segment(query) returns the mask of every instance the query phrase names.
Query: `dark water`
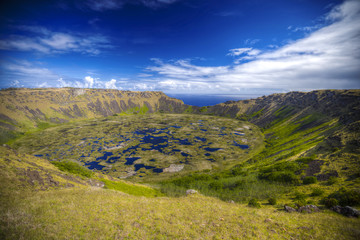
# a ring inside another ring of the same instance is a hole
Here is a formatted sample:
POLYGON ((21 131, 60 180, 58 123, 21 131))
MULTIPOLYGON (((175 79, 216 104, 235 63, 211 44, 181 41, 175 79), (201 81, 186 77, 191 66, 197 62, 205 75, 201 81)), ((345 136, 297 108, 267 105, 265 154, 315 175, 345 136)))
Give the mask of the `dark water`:
POLYGON ((139 157, 129 157, 124 159, 126 159, 126 161, 125 165, 132 165, 134 162, 135 161, 141 158, 139 157))
POLYGON ((220 94, 212 95, 204 95, 196 94, 198 95, 180 94, 167 94, 168 96, 182 100, 185 104, 202 107, 203 106, 210 106, 214 105, 228 101, 234 101, 250 99, 255 98, 262 96, 262 95, 247 94, 239 95, 218 95, 220 94))
POLYGON ((91 170, 95 169, 97 170, 101 170, 106 166, 99 165, 99 162, 94 161, 94 162, 87 163, 86 166, 87 168, 91 170))
POLYGON ((242 149, 247 149, 250 147, 248 145, 244 145, 240 144, 235 141, 234 140, 234 144, 233 145, 241 148, 242 149))

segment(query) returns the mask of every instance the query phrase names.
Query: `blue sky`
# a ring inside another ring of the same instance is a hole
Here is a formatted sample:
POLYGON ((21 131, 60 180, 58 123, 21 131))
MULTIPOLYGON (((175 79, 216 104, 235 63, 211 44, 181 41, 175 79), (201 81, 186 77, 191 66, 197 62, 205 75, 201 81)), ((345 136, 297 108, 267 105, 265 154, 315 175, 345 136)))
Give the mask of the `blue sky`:
POLYGON ((341 1, 337 0, 253 0, 249 1, 227 0, 101 0, 19 1, 13 0, 1 3, 0 12, 0 88, 15 87, 63 87, 114 88, 122 90, 160 90, 166 93, 207 94, 265 94, 298 90, 360 88, 360 0, 341 1))

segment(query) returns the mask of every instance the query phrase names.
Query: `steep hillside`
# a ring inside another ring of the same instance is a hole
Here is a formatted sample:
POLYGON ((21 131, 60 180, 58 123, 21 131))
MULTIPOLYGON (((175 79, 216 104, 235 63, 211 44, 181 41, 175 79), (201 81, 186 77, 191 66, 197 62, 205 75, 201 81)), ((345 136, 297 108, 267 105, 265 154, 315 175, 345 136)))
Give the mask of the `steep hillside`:
POLYGON ((305 93, 301 92, 292 92, 284 94, 275 94, 255 99, 240 101, 236 102, 232 101, 213 106, 207 108, 206 114, 211 114, 223 116, 228 116, 248 121, 262 128, 265 135, 267 145, 264 151, 250 161, 257 162, 261 165, 272 163, 277 161, 295 158, 301 156, 309 156, 316 153, 320 158, 329 159, 333 159, 340 164, 336 165, 337 171, 351 171, 346 175, 356 174, 360 174, 360 172, 345 166, 350 163, 354 166, 360 166, 359 153, 360 155, 360 90, 323 90, 305 93), (348 161, 342 161, 339 159, 347 159, 348 161))
POLYGON ((110 116, 122 113, 130 113, 181 112, 187 108, 182 101, 168 97, 163 92, 137 92, 97 89, 83 89, 63 88, 61 89, 9 89, 0 91, 0 143, 6 142, 10 139, 17 136, 22 133, 35 128, 44 128, 52 124, 57 124, 67 122, 78 119, 85 119, 110 116))

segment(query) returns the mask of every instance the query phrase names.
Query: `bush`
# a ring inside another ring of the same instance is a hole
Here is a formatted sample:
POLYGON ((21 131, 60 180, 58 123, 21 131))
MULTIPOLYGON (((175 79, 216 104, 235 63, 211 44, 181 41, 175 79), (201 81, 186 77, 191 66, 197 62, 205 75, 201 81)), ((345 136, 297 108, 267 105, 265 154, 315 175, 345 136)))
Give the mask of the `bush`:
POLYGON ((311 192, 310 196, 319 196, 323 195, 325 191, 323 189, 319 188, 313 188, 312 193, 311 192))
POLYGON ((293 173, 300 170, 303 164, 298 162, 284 162, 282 163, 276 164, 272 166, 261 169, 259 173, 259 178, 261 179, 265 179, 265 180, 278 182, 289 183, 295 184, 299 182, 299 178, 293 173))
POLYGON ((248 202, 248 206, 257 208, 261 208, 261 206, 257 199, 253 198, 248 202))
POLYGON ((298 182, 298 176, 297 176, 292 172, 282 171, 280 172, 276 172, 264 173, 259 176, 260 179, 265 179, 274 182, 293 183, 293 184, 298 182))
POLYGON ((338 178, 334 176, 332 176, 328 179, 327 184, 328 186, 329 184, 329 186, 334 184, 338 182, 338 178))
POLYGON ((336 199, 339 203, 340 205, 345 206, 353 206, 360 205, 360 191, 358 190, 353 190, 355 189, 348 190, 344 188, 341 188, 340 190, 329 195, 328 198, 332 198, 336 199))
POLYGON ((214 181, 210 183, 209 186, 210 188, 215 190, 219 190, 223 188, 223 184, 222 184, 218 181, 214 181))
POLYGON ((314 184, 312 183, 317 183, 317 178, 312 176, 307 176, 309 177, 305 177, 303 180, 303 184, 305 185, 314 184))
POLYGON ((276 205, 277 203, 277 199, 273 197, 271 198, 269 198, 268 201, 270 205, 276 205))
POLYGON ((323 201, 324 205, 328 208, 329 208, 339 205, 338 199, 337 201, 335 198, 325 198, 323 201))
POLYGON ((90 170, 74 162, 66 161, 64 162, 52 162, 52 164, 56 166, 59 170, 68 172, 74 174, 80 175, 88 178, 92 176, 93 174, 94 173, 90 170))
POLYGON ((307 201, 304 199, 297 199, 299 200, 295 200, 294 203, 297 207, 297 208, 307 205, 307 201))

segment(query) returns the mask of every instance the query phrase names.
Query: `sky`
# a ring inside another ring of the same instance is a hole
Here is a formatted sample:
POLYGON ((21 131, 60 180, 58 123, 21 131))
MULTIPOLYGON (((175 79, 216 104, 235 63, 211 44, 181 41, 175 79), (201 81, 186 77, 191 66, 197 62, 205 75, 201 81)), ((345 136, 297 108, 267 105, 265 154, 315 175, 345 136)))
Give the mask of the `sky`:
POLYGON ((103 88, 138 91, 161 91, 171 94, 264 94, 293 91, 308 91, 316 89, 360 89, 360 0, 247 0, 103 0, 62 0, 56 1, 42 0, 2 1, 0 8, 0 88, 17 87, 38 88, 55 87, 103 88))

